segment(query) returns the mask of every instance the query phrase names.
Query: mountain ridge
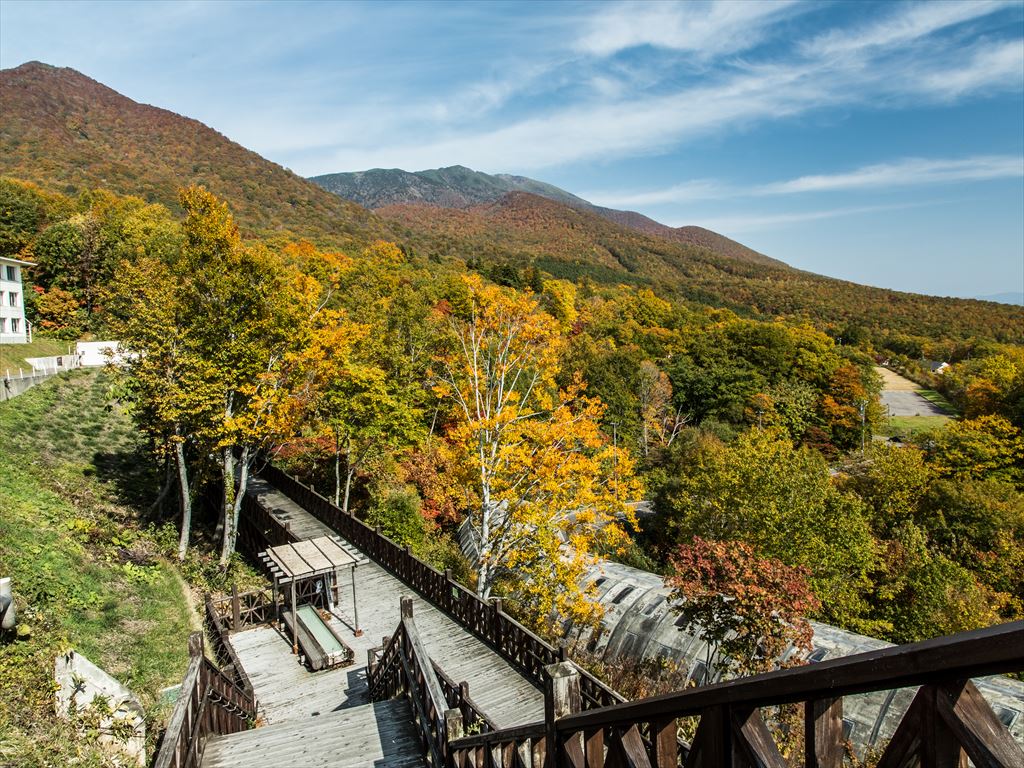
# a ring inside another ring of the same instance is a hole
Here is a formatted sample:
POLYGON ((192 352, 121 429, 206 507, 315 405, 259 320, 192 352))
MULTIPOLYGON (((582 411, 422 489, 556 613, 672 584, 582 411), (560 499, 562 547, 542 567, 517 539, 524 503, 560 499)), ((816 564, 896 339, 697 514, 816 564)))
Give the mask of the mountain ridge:
POLYGON ((376 217, 358 205, 332 195, 285 168, 261 157, 201 122, 156 106, 139 103, 78 71, 32 61, 0 72, 0 102, 3 106, 3 122, 0 128, 0 173, 30 181, 70 194, 100 185, 178 210, 177 189, 196 182, 231 202, 236 219, 243 228, 254 233, 287 233, 343 244, 364 242, 391 235, 376 217))
POLYGON ((597 205, 559 187, 527 177, 508 174, 488 174, 459 165, 418 171, 376 168, 363 171, 331 173, 310 177, 310 181, 339 196, 373 210, 393 205, 418 204, 446 208, 467 208, 496 201, 505 195, 515 192, 531 193, 576 208, 588 211, 628 228, 672 242, 705 247, 729 258, 779 267, 789 266, 783 262, 765 255, 722 235, 698 226, 670 227, 637 212, 620 210, 597 205))
MULTIPOLYGON (((607 213, 537 195, 537 191, 555 194, 547 187, 505 193, 496 200, 460 209, 401 204, 382 207, 375 213, 342 198, 243 147, 198 121, 136 102, 73 70, 32 63, 0 71, 3 120, 0 124, 0 174, 40 184, 41 188, 72 194, 99 188, 164 204, 179 214, 178 189, 189 184, 203 184, 228 204, 244 234, 278 242, 306 238, 320 246, 355 253, 378 238, 398 242, 410 257, 481 272, 497 282, 520 286, 527 267, 585 285, 629 285, 653 290, 657 295, 707 307, 724 307, 746 316, 813 321, 818 327, 842 329, 851 324, 875 330, 880 338, 907 332, 934 338, 965 338, 980 334, 1007 341, 1024 341, 1024 317, 1018 307, 958 299, 944 299, 868 287, 796 270, 781 263, 724 254, 725 247, 744 247, 701 228, 682 229, 686 242, 667 238, 657 222, 623 211, 614 214, 631 220, 617 223, 607 213)), ((534 182, 514 177, 498 181, 500 187, 534 182)), ((476 172, 455 166, 445 172, 459 176, 476 172)), ((441 173, 433 184, 446 184, 441 173)))

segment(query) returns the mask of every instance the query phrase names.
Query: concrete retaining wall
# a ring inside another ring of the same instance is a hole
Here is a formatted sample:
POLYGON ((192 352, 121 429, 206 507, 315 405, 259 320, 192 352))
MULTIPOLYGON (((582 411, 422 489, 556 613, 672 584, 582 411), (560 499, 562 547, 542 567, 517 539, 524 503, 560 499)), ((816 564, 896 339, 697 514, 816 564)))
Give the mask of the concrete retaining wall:
POLYGON ((54 376, 54 372, 49 374, 29 375, 22 377, 13 376, 12 378, 3 377, 0 383, 0 402, 10 400, 26 391, 37 384, 54 376))

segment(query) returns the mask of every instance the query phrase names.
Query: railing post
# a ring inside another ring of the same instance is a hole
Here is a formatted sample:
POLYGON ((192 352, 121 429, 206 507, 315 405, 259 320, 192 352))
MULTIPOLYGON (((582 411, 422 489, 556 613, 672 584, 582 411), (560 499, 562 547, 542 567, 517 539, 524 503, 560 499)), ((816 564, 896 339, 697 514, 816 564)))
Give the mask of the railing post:
POLYGON ((446 735, 446 742, 445 746, 446 758, 448 753, 447 742, 461 738, 464 734, 464 722, 462 713, 459 709, 451 708, 445 711, 444 716, 446 735))
POLYGON ((190 634, 188 642, 188 649, 190 657, 201 656, 203 655, 204 642, 202 632, 195 632, 190 634))
POLYGON ((570 662, 561 662, 544 667, 545 743, 545 768, 555 768, 559 763, 559 747, 556 720, 583 710, 579 670, 570 662))
POLYGON ((501 634, 503 603, 502 598, 494 598, 493 602, 494 612, 491 631, 493 640, 497 643, 500 649, 504 650, 504 644, 500 640, 501 634))
POLYGON ((231 589, 232 624, 232 631, 238 631, 241 629, 240 606, 240 602, 238 593, 237 584, 233 582, 231 589))
POLYGON ((844 750, 842 744, 842 722, 843 702, 842 698, 830 698, 804 702, 805 731, 805 768, 842 768, 844 757, 844 750))

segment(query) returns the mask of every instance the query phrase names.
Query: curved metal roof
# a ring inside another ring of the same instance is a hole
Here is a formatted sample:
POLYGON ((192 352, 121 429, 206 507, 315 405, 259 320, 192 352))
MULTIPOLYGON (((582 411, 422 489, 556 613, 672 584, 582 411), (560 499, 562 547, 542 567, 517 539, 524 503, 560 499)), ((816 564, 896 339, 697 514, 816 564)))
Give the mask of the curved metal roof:
MULTIPOLYGON (((605 611, 600 632, 582 638, 593 652, 608 658, 626 656, 639 659, 659 657, 686 666, 694 683, 701 686, 719 679, 718 669, 705 670, 706 646, 689 627, 681 626, 668 598, 670 591, 658 575, 617 563, 604 561, 592 567, 586 579, 595 585, 597 598, 605 611)), ((891 736, 915 694, 914 688, 845 697, 843 718, 848 737, 856 748, 884 744, 891 736)), ((978 687, 1016 739, 1024 741, 1024 684, 1003 676, 976 680, 978 687)), ((889 647, 893 644, 818 622, 810 622, 814 631, 813 649, 809 657, 813 662, 889 647)), ((578 637, 569 626, 565 634, 578 637)))

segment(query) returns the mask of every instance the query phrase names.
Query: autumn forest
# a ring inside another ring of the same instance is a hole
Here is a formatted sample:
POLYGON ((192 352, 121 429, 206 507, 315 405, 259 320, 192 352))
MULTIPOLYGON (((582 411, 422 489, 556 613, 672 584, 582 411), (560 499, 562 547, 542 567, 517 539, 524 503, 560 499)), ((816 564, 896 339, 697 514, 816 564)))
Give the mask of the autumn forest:
POLYGON ((477 254, 442 259, 396 242, 377 241, 357 250, 319 247, 309 241, 241 236, 228 204, 199 186, 181 189, 177 214, 163 206, 97 189, 68 196, 8 178, 2 182, 2 252, 35 261, 26 309, 39 332, 61 338, 118 338, 131 358, 114 385, 147 440, 167 519, 177 527, 180 559, 199 547, 227 566, 233 558, 245 481, 254 461, 276 460, 439 568, 450 568, 483 596, 502 595, 523 620, 552 637, 563 622, 597 619, 580 576, 594 556, 607 557, 681 579, 711 558, 736 558, 745 550, 786 568, 805 586, 807 615, 862 633, 903 642, 1021 617, 1024 588, 1024 357, 1019 347, 981 336, 924 340, 907 327, 880 340, 867 329, 791 319, 763 320, 657 293, 646 286, 557 277, 536 263, 500 269, 477 254), (933 382, 961 411, 961 418, 898 445, 871 437, 885 426, 874 363, 884 359, 910 376, 930 377, 916 361, 926 355, 944 356, 953 365, 933 382), (457 528, 466 520, 482 556, 470 564, 457 545, 457 528), (651 500, 654 514, 637 519, 630 502, 651 500))

